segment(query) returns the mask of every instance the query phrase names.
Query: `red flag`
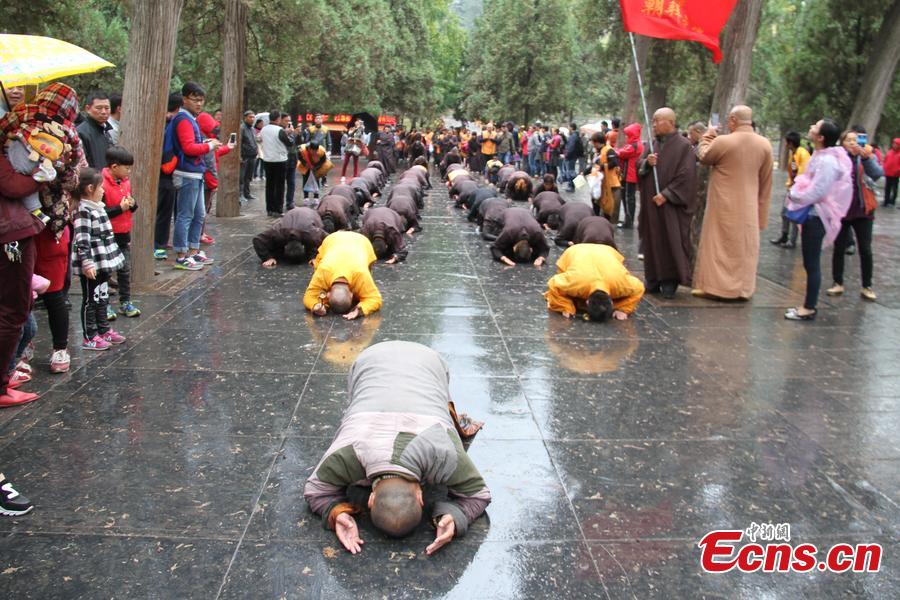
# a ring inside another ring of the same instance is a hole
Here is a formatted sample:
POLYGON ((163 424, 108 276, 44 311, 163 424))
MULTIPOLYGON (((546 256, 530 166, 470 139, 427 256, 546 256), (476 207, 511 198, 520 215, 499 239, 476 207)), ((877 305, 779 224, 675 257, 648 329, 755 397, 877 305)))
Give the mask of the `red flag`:
POLYGON ((719 36, 721 31, 725 26, 737 0, 620 0, 625 30, 650 37, 679 40, 695 41, 701 43, 713 53, 713 61, 718 64, 722 59, 719 36))

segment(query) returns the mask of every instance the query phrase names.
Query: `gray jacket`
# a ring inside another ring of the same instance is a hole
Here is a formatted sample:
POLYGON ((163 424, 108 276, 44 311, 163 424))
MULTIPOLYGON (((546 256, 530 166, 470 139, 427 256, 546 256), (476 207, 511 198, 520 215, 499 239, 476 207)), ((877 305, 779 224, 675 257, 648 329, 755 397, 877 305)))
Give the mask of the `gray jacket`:
POLYGON ((420 344, 402 341, 390 341, 373 345, 362 352, 352 366, 348 377, 350 402, 332 444, 306 484, 304 495, 311 509, 327 522, 332 509, 340 503, 348 501, 347 488, 351 486, 370 486, 373 479, 381 474, 392 473, 433 485, 446 485, 450 498, 435 504, 432 516, 452 515, 458 537, 464 536, 470 523, 482 514, 492 498, 483 479, 465 451, 448 410, 449 396, 449 372, 446 364, 438 353, 420 344))

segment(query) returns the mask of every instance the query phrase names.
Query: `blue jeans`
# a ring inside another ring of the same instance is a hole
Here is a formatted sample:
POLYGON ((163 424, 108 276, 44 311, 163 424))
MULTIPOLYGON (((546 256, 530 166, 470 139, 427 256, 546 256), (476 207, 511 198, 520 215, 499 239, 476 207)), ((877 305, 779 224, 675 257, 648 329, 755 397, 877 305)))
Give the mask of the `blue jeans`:
POLYGON ((35 336, 37 331, 37 324, 33 313, 29 313, 27 320, 22 329, 20 340, 15 353, 7 367, 7 373, 12 374, 20 356, 23 354, 28 344, 35 336))
POLYGON ((541 176, 539 158, 539 151, 529 151, 527 157, 528 157, 529 169, 532 176, 541 176))
POLYGON ((173 246, 176 253, 186 253, 189 249, 199 249, 203 223, 205 219, 204 190, 204 179, 191 179, 174 174, 173 181, 177 191, 176 212, 173 246))
POLYGON ((561 162, 561 168, 560 183, 564 183, 572 181, 574 178, 575 165, 576 161, 575 159, 562 159, 561 162))
POLYGON ((505 165, 507 165, 511 164, 512 153, 510 152, 504 152, 499 155, 499 158, 501 162, 505 165))
POLYGON ((821 285, 821 260, 822 244, 826 233, 822 222, 818 216, 809 216, 801 227, 801 244, 804 268, 807 274, 807 284, 804 304, 804 308, 811 309, 816 309, 817 301, 821 285))

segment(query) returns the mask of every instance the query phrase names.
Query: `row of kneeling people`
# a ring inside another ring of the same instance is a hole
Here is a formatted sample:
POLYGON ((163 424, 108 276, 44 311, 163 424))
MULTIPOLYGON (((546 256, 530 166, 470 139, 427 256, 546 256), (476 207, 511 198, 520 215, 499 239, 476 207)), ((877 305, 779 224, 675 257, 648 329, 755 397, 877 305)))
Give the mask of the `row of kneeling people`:
POLYGON ((467 220, 474 223, 483 239, 492 243, 490 249, 493 259, 509 266, 525 263, 540 267, 549 256, 550 248, 546 235, 552 230, 556 231, 554 244, 567 249, 557 262, 558 273, 550 279, 545 297, 549 308, 570 318, 583 311, 588 319, 602 321, 610 317, 624 319, 635 310, 643 295, 644 287, 641 281, 629 273, 615 244, 615 229, 605 217, 595 216, 592 206, 576 201, 566 202, 555 188, 552 181, 536 190, 530 175, 505 166, 498 171, 497 184, 483 183, 480 176, 467 171, 460 165, 449 165, 446 176, 450 197, 456 207, 466 211, 467 220))
POLYGON ((380 162, 374 161, 348 185, 336 185, 316 208, 298 207, 287 212, 282 219, 253 239, 253 246, 264 267, 275 267, 279 260, 299 264, 309 261, 315 270, 302 299, 305 307, 319 317, 331 312, 351 319, 372 313, 380 308, 382 299, 371 275, 371 267, 379 258, 390 264, 405 260, 408 253, 406 237, 421 229, 419 218, 430 183, 424 165, 415 165, 398 177, 390 188, 384 206, 375 206, 387 184, 386 172, 380 162))

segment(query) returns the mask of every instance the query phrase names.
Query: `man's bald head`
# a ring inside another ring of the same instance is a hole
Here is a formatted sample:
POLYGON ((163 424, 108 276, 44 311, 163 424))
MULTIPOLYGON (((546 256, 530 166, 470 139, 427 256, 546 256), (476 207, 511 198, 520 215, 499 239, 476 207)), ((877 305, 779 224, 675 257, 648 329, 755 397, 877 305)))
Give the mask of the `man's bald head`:
POLYGON ((373 525, 391 537, 401 538, 411 533, 421 521, 423 504, 421 488, 419 484, 399 477, 393 477, 377 481, 369 500, 370 515, 373 525))
POLYGON ((350 290, 348 283, 344 282, 335 282, 330 289, 328 295, 329 304, 333 312, 337 314, 346 314, 351 310, 353 303, 353 296, 350 290))
POLYGON ((666 135, 675 131, 676 121, 676 115, 675 111, 668 107, 664 107, 657 110, 653 116, 652 127, 655 135, 666 135))
POLYGON ((752 109, 745 105, 737 105, 729 112, 729 127, 732 131, 742 126, 752 125, 753 119, 752 109))

